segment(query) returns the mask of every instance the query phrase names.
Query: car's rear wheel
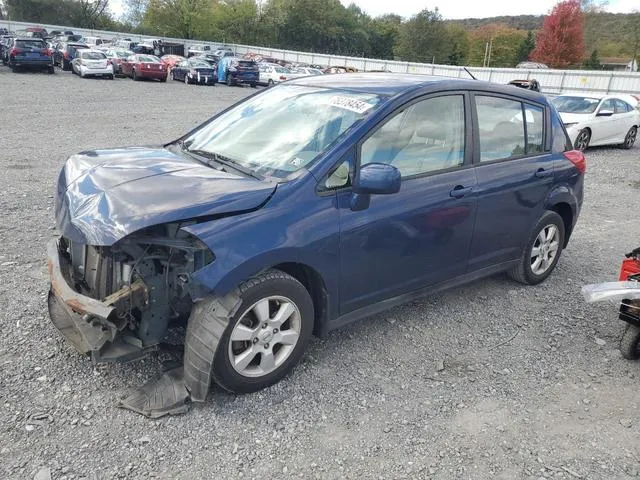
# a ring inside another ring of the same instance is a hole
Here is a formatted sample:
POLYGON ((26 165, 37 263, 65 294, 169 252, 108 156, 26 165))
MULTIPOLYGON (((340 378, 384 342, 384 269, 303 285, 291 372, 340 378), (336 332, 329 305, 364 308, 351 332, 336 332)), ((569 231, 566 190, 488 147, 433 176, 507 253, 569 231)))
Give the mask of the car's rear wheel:
POLYGON ((530 285, 534 285, 540 283, 546 279, 554 269, 560 257, 564 245, 565 231, 563 219, 556 212, 546 211, 536 225, 517 266, 509 272, 509 276, 518 282, 530 285))
POLYGON ((189 85, 190 83, 189 78, 187 74, 185 74, 184 81, 185 85, 189 85))
POLYGON ((113 74, 112 73, 109 77, 110 80, 114 80, 115 79, 115 75, 113 74))
POLYGON ((590 129, 584 129, 579 132, 574 143, 574 148, 581 151, 585 151, 589 146, 591 135, 590 129))
POLYGON ((233 86, 233 81, 230 75, 227 75, 227 77, 226 82, 227 86, 233 86))
POLYGON ((640 327, 629 324, 626 328, 624 333, 620 341, 619 349, 624 358, 631 360, 636 360, 640 359, 640 327))
POLYGON ((47 70, 49 74, 55 74, 55 69, 53 65, 51 65, 47 70))
POLYGON ((638 128, 634 125, 628 132, 622 145, 622 148, 627 149, 631 149, 634 145, 637 138, 637 134, 638 128))
POLYGON ((135 69, 134 67, 132 76, 134 81, 139 81, 139 78, 135 69))
POLYGON ((257 84, 255 82, 251 82, 253 83, 250 83, 250 87, 252 88, 256 88, 257 84))
POLYGON ((274 81, 271 79, 269 79, 267 85, 269 87, 275 86, 274 85, 274 81))
POLYGON ((300 360, 313 330, 314 310, 311 298, 305 287, 293 277, 279 270, 269 270, 244 282, 232 293, 222 298, 212 298, 196 304, 189 321, 185 354, 185 369, 203 370, 200 360, 210 358, 213 351, 212 379, 226 390, 237 393, 251 393, 271 385, 282 379, 300 360), (229 312, 229 304, 235 313, 230 317, 219 318, 220 312, 229 312))

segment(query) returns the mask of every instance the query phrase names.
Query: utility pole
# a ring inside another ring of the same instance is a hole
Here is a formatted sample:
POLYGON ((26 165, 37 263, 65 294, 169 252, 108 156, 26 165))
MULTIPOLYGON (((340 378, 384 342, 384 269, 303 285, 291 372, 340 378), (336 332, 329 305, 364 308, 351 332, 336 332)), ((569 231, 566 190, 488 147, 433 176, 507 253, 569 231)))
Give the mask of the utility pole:
POLYGON ((483 61, 483 67, 486 67, 487 59, 489 44, 490 43, 486 42, 485 47, 485 51, 483 61))
POLYGON ((487 64, 487 67, 491 67, 490 66, 492 51, 492 43, 493 39, 492 38, 490 39, 489 48, 487 64))

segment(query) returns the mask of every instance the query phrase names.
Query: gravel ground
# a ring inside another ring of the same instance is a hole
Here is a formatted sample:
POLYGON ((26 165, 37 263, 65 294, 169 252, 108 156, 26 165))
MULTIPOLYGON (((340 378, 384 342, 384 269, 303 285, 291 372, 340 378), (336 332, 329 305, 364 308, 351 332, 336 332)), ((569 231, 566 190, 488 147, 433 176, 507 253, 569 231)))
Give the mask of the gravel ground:
POLYGON ((624 325, 616 319, 616 305, 585 305, 578 291, 583 284, 615 279, 622 255, 639 245, 640 227, 634 216, 638 202, 640 150, 590 149, 585 204, 577 229, 554 274, 540 287, 525 287, 498 276, 400 307, 313 341, 301 365, 282 383, 254 395, 234 396, 214 388, 206 404, 194 406, 188 414, 152 421, 114 406, 117 400, 162 370, 156 357, 135 364, 97 368, 63 341, 49 321, 45 302, 48 285, 45 264, 45 242, 55 233, 52 213, 55 178, 66 157, 81 149, 162 142, 174 138, 227 105, 254 91, 247 88, 203 87, 118 80, 82 80, 69 74, 13 74, 4 66, 0 70, 1 167, 0 340, 0 478, 22 479, 50 473, 53 479, 166 478, 296 478, 571 479, 626 479, 640 476, 639 363, 624 361, 616 348, 624 325))

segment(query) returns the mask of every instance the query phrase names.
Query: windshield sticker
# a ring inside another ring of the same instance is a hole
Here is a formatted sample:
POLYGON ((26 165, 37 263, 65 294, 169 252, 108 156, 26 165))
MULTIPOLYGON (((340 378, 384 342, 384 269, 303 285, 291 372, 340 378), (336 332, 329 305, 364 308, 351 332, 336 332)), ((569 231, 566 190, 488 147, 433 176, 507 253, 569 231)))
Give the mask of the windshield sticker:
POLYGON ((329 104, 336 107, 341 108, 355 112, 359 114, 363 114, 374 106, 366 102, 359 100, 346 96, 332 96, 329 100, 329 104))

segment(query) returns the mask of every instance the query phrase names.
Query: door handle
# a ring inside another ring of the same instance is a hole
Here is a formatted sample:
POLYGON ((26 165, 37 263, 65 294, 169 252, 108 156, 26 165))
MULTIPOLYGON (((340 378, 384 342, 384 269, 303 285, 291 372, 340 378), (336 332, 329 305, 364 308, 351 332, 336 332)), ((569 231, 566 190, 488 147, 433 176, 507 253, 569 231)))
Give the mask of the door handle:
POLYGON ((545 178, 549 177, 553 175, 553 170, 549 169, 540 168, 535 172, 535 177, 540 178, 545 178))
POLYGON ((458 199, 464 197, 464 196, 472 191, 472 187, 465 187, 461 185, 456 185, 454 189, 450 191, 450 196, 458 199))

